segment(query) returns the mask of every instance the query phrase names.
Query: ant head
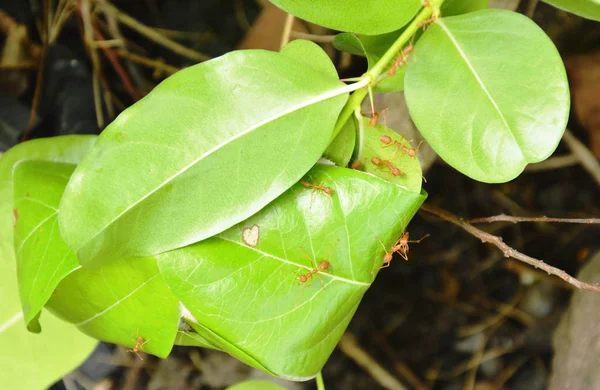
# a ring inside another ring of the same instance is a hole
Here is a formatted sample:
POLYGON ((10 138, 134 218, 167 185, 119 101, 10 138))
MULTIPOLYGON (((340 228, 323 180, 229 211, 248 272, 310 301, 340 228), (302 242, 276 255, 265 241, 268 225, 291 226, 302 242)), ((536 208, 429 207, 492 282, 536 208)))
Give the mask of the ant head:
POLYGON ((379 118, 379 114, 375 112, 369 122, 369 126, 375 126, 377 123, 379 118))
POLYGON ((401 237, 400 239, 400 243, 402 246, 402 244, 406 245, 408 243, 409 237, 409 232, 404 232, 401 237))
POLYGON ((402 171, 398 168, 394 167, 391 171, 392 175, 394 176, 398 176, 402 175, 402 171))
POLYGON ((332 195, 334 191, 333 189, 329 187, 325 187, 324 190, 324 192, 328 195, 332 195))
POLYGON ((355 170, 359 170, 360 169, 362 164, 361 163, 359 160, 354 160, 351 165, 350 168, 355 170))
POLYGON ((391 137, 386 135, 382 135, 380 138, 380 141, 385 144, 388 145, 392 142, 392 138, 391 137))
POLYGON ((324 260, 325 261, 321 261, 318 266, 319 270, 325 270, 329 268, 330 267, 330 263, 329 262, 324 260))
POLYGON ((297 280, 301 283, 303 283, 307 281, 308 279, 307 275, 304 274, 299 276, 298 275, 297 280))
POLYGON ((372 156, 371 161, 374 165, 380 165, 382 160, 377 157, 373 157, 372 156))
POLYGON ((307 180, 302 180, 301 183, 301 185, 307 188, 308 188, 312 187, 312 183, 311 183, 307 180))

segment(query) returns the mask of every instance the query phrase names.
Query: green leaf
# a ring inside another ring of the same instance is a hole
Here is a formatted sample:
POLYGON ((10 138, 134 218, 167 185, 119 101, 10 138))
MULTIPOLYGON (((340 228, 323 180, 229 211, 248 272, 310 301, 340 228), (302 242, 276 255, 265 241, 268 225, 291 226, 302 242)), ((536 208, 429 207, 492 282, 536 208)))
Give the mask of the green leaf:
POLYGON ((40 334, 35 334, 28 332, 23 322, 23 315, 19 298, 15 265, 12 258, 1 256, 0 261, 0 352, 0 360, 2 388, 7 389, 45 389, 81 364, 95 348, 97 341, 79 332, 75 327, 60 320, 47 311, 43 312, 42 318, 44 325, 44 331, 40 334))
POLYGON ((569 90, 564 67, 559 54, 550 40, 538 26, 525 16, 508 11, 490 9, 448 18, 443 18, 430 26, 415 47, 415 62, 408 67, 405 80, 407 104, 415 124, 436 152, 448 163, 471 178, 485 182, 506 182, 518 176, 527 164, 544 160, 555 150, 565 129, 569 111, 569 90))
POLYGON ((17 165, 14 171, 15 187, 15 205, 20 212, 15 233, 15 242, 19 267, 19 281, 26 322, 31 321, 50 297, 47 307, 60 317, 76 325, 84 332, 99 339, 133 347, 139 335, 147 341, 142 350, 165 358, 170 351, 177 331, 179 316, 179 303, 160 277, 155 259, 127 259, 113 263, 97 270, 82 269, 77 263, 76 257, 60 237, 56 217, 58 204, 75 165, 37 161, 26 161, 17 165))
POLYGON ((19 284, 19 290, 25 321, 30 331, 40 332, 40 326, 37 317, 60 281, 79 266, 75 255, 61 239, 57 221, 58 205, 65 187, 75 167, 75 164, 57 163, 38 161, 23 161, 14 168, 14 182, 15 249, 17 261, 17 273, 19 284))
POLYGON ((211 237, 254 214, 286 190, 314 165, 330 142, 336 120, 352 88, 280 53, 250 50, 233 52, 213 60, 183 70, 164 81, 143 99, 123 112, 100 136, 97 143, 75 171, 62 200, 59 215, 61 234, 70 247, 75 250, 82 265, 97 267, 107 262, 129 256, 151 255, 187 245, 211 237))
POLYGON ((328 166, 317 166, 308 173, 311 183, 329 187, 334 191, 329 195, 322 191, 311 191, 299 183, 251 218, 216 236, 193 245, 161 254, 157 258, 163 278, 195 318, 197 322, 190 323, 202 338, 246 363, 275 375, 294 380, 307 380, 319 372, 342 335, 361 299, 381 266, 386 248, 391 248, 424 200, 426 195, 404 191, 401 187, 364 172, 328 166), (301 284, 297 277, 306 274, 326 258, 331 267, 301 284))
POLYGON ((600 21, 600 1, 596 0, 541 0, 556 7, 575 14, 585 18, 593 20, 600 21))
POLYGON ((127 258, 107 265, 99 269, 91 269, 80 268, 68 275, 56 288, 47 305, 48 309, 61 318, 76 325, 81 331, 103 341, 124 345, 133 348, 138 337, 142 337, 144 341, 142 351, 164 358, 170 353, 177 333, 180 314, 179 302, 161 279, 156 262, 153 258, 127 258))
POLYGON ((422 172, 420 162, 416 156, 410 156, 411 150, 416 151, 417 146, 412 145, 407 139, 388 128, 384 125, 379 123, 371 127, 369 118, 362 118, 362 126, 359 130, 360 134, 357 160, 360 164, 360 169, 399 185, 411 192, 420 193, 422 184, 422 172), (379 165, 374 163, 379 160, 379 165))
POLYGON ((325 75, 330 78, 338 78, 338 74, 335 66, 325 51, 317 44, 311 41, 298 39, 289 43, 281 49, 280 53, 285 56, 290 58, 323 73, 325 75))
MULTIPOLYGON (((320 71, 329 77, 334 78, 338 77, 337 71, 326 52, 318 45, 313 42, 305 40, 294 40, 285 46, 280 53, 297 61, 302 62, 316 70, 320 71)), ((350 160, 354 149, 356 132, 356 127, 352 118, 343 127, 322 155, 339 166, 345 167, 350 160)))
POLYGON ((97 135, 69 135, 59 137, 36 139, 22 143, 5 152, 0 159, 0 205, 0 258, 5 259, 12 264, 14 263, 13 228, 14 219, 13 212, 13 179, 12 174, 14 166, 19 162, 25 160, 44 160, 71 163, 78 163, 96 141, 97 135))
POLYGON ((323 157, 333 162, 338 166, 343 167, 347 166, 352 157, 355 146, 356 138, 356 124, 354 118, 350 118, 342 128, 336 137, 325 151, 323 157))
POLYGON ((455 16, 488 8, 489 4, 489 0, 445 0, 441 7, 440 11, 442 16, 445 17, 455 16))
POLYGON ((249 380, 236 384, 227 388, 227 390, 285 390, 285 387, 269 381, 267 380, 249 380))
POLYGON ((374 35, 389 32, 397 29, 408 23, 422 6, 421 0, 347 0, 342 3, 338 0, 322 0, 316 1, 294 0, 271 0, 272 3, 297 17, 335 30, 374 35))

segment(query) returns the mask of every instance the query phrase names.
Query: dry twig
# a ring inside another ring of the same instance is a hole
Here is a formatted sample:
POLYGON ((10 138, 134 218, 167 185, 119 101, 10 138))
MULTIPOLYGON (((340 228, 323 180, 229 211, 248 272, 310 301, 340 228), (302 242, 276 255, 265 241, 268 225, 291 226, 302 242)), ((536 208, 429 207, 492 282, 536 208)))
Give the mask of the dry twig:
POLYGON ((591 291, 600 292, 600 286, 586 283, 579 280, 571 276, 564 271, 549 265, 538 259, 531 257, 520 252, 509 246, 503 242, 502 238, 488 233, 473 226, 469 222, 435 206, 427 204, 420 207, 423 211, 459 226, 471 234, 479 239, 484 243, 490 243, 496 246, 504 253, 505 257, 510 257, 546 271, 549 274, 555 275, 577 288, 591 291))
POLYGON ((35 123, 42 93, 42 88, 44 76, 45 63, 49 45, 49 28, 50 24, 49 17, 49 0, 44 0, 43 5, 44 13, 41 33, 42 43, 42 48, 40 56, 40 64, 37 71, 36 79, 36 83, 29 120, 23 137, 21 141, 25 141, 30 138, 32 129, 35 123))
POLYGON ((361 348, 356 339, 350 332, 346 332, 342 337, 339 344, 340 349, 360 366, 364 368, 383 388, 393 390, 406 390, 406 388, 377 362, 365 351, 361 348))
POLYGON ((294 19, 294 15, 288 13, 286 17, 286 18, 283 31, 282 30, 282 35, 281 39, 280 48, 282 48, 289 43, 293 25, 294 19))
POLYGON ((150 27, 143 24, 126 14, 122 12, 107 1, 98 1, 99 5, 104 8, 105 12, 109 12, 115 16, 119 21, 139 33, 144 35, 155 42, 171 50, 176 53, 196 61, 202 62, 210 59, 210 57, 204 54, 184 46, 162 35, 150 27))
POLYGON ((563 139, 569 148, 578 158, 581 164, 595 180, 600 186, 600 163, 594 154, 582 143, 567 129, 563 135, 563 139))
POLYGON ((600 224, 600 218, 556 218, 543 216, 539 217, 520 217, 510 216, 505 214, 501 214, 495 216, 471 219, 468 221, 471 223, 483 223, 506 222, 511 222, 515 224, 522 222, 545 222, 562 223, 585 224, 600 224))
POLYGON ((300 31, 292 31, 290 35, 294 38, 310 40, 317 43, 330 43, 334 41, 335 35, 325 35, 305 33, 300 31))
POLYGON ((537 172, 558 169, 567 167, 579 164, 580 160, 576 155, 572 154, 566 154, 568 155, 552 157, 544 161, 537 163, 533 164, 529 164, 525 169, 525 171, 530 172, 537 172))

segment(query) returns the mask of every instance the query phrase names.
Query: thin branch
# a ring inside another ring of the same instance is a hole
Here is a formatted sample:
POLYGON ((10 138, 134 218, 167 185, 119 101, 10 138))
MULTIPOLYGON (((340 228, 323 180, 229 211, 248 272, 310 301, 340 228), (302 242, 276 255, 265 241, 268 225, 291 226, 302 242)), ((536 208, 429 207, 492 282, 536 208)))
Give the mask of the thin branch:
POLYGON ((44 12, 42 25, 41 36, 43 42, 40 57, 39 67, 37 68, 36 83, 29 120, 23 137, 21 141, 24 142, 30 138, 32 129, 36 121, 39 104, 41 98, 44 79, 45 63, 49 45, 49 0, 43 0, 43 8, 44 12))
POLYGON ((549 274, 557 276, 578 289, 591 290, 591 291, 600 292, 600 286, 586 283, 579 280, 571 276, 564 271, 549 265, 538 259, 533 258, 518 251, 504 243, 502 238, 488 233, 475 227, 465 220, 435 206, 427 204, 421 207, 421 210, 454 224, 462 228, 485 243, 490 243, 494 245, 502 251, 506 257, 510 257, 546 271, 549 274))
POLYGON ((567 145, 570 150, 578 157, 581 164, 590 174, 594 178, 596 182, 600 185, 600 163, 593 153, 582 143, 567 129, 563 135, 563 139, 567 145))
POLYGON ((90 57, 92 61, 93 79, 93 87, 94 103, 95 107, 97 124, 99 129, 104 129, 104 121, 101 98, 100 81, 102 79, 100 59, 96 50, 92 45, 94 34, 91 19, 91 7, 90 0, 79 0, 79 12, 83 28, 84 41, 88 48, 90 57))
POLYGON ((280 44, 280 48, 282 48, 289 43, 290 38, 293 24, 294 20, 294 15, 288 13, 286 17, 286 18, 283 31, 282 30, 282 35, 280 44))
POLYGON ((155 29, 141 23, 135 19, 124 13, 106 1, 99 1, 98 4, 102 6, 106 11, 111 13, 122 23, 139 33, 144 35, 155 42, 171 50, 176 53, 196 61, 202 62, 210 59, 210 57, 204 54, 184 46, 166 37, 155 31, 155 29))
POLYGON ((355 336, 351 333, 348 330, 342 337, 338 345, 343 352, 360 366, 364 368, 373 378, 377 382, 385 389, 394 390, 406 390, 406 387, 401 384, 398 380, 387 371, 364 350, 359 344, 355 336))
POLYGON ((180 70, 179 68, 169 65, 163 62, 163 61, 151 59, 134 53, 131 53, 125 50, 119 49, 115 53, 119 56, 151 68, 162 71, 169 75, 173 74, 180 70))
POLYGON ((495 216, 471 219, 468 221, 471 223, 483 223, 506 222, 511 222, 515 224, 522 222, 542 222, 561 223, 584 224, 600 224, 600 218, 558 218, 542 216, 540 217, 517 217, 504 214, 500 214, 495 216))
POLYGON ((580 160, 576 155, 572 154, 568 154, 568 155, 553 157, 539 163, 531 164, 527 165, 525 169, 526 172, 535 172, 551 170, 563 168, 579 164, 580 160))
MULTIPOLYGON (((114 52, 110 48, 99 46, 104 53, 115 70, 117 74, 121 80, 125 89, 132 99, 135 102, 141 99, 142 95, 135 87, 131 81, 128 75, 123 68, 114 52)), ((93 32, 97 40, 96 42, 105 42, 105 38, 96 27, 92 25, 93 32)))
POLYGON ((291 36, 294 38, 310 40, 314 42, 321 43, 330 43, 334 41, 335 35, 323 35, 311 34, 298 31, 291 31, 291 36))

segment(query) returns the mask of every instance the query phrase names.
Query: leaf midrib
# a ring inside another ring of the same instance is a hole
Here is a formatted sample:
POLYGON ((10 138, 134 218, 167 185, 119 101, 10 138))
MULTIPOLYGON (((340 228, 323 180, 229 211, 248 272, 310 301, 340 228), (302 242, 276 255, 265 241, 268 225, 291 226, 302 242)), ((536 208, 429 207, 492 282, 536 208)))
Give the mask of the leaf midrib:
POLYGON ((245 135, 264 125, 274 121, 286 115, 312 105, 340 95, 354 91, 356 88, 353 84, 323 93, 280 112, 277 114, 265 119, 219 144, 201 155, 190 163, 168 178, 155 188, 126 208, 101 228, 77 250, 81 249, 103 232, 111 225, 121 217, 153 194, 187 171, 202 160, 215 152, 245 135))
POLYGON ((487 97, 502 121, 514 141, 519 147, 522 151, 523 150, 511 127, 510 126, 495 100, 483 82, 483 81, 469 60, 466 54, 454 36, 442 20, 439 20, 436 22, 448 37, 454 46, 472 74, 479 85, 487 97))
MULTIPOLYGON (((249 247, 240 243, 220 236, 216 236, 216 238, 241 246, 247 249, 255 252, 261 255, 281 262, 287 264, 295 266, 303 269, 310 270, 309 268, 301 264, 296 263, 287 259, 282 258, 266 252, 260 250, 256 248, 249 247)), ((345 283, 363 286, 370 286, 370 283, 367 283, 349 279, 333 275, 325 271, 322 275, 345 283)))

